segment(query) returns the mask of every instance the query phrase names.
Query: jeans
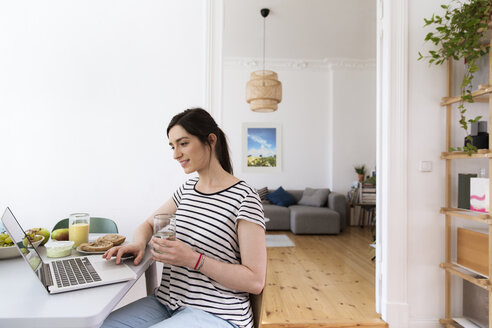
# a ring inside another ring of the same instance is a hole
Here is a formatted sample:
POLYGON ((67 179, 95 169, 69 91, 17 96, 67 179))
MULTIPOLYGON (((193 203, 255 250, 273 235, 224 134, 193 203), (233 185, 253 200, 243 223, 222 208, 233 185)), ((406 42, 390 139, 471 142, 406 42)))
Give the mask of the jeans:
POLYGON ((229 328, 236 328, 237 326, 210 313, 190 307, 185 307, 173 310, 158 301, 155 296, 147 296, 112 312, 105 320, 101 328, 146 328, 150 327, 155 328, 202 328, 206 327, 229 328))

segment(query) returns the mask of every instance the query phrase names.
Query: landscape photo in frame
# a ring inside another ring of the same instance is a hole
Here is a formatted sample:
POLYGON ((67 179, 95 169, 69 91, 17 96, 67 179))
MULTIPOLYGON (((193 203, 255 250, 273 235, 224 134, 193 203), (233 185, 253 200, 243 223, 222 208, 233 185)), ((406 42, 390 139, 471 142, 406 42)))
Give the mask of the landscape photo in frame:
POLYGON ((281 141, 280 139, 281 133, 279 124, 271 123, 243 123, 243 146, 242 167, 244 172, 269 172, 280 171, 281 167, 281 141))

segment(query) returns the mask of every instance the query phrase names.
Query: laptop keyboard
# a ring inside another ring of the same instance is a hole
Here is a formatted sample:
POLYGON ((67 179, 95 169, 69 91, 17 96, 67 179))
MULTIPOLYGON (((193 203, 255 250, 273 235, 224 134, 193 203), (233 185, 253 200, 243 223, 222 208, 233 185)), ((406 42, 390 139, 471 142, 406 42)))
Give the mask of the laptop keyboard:
POLYGON ((52 261, 52 268, 54 272, 55 279, 58 287, 65 287, 69 286, 85 284, 87 283, 101 281, 101 279, 86 256, 81 258, 75 258, 62 260, 52 261))

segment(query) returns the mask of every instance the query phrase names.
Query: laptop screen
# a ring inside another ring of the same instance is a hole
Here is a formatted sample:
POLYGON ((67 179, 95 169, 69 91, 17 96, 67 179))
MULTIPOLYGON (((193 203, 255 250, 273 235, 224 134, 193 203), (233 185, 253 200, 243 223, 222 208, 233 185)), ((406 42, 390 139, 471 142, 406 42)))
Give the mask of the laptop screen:
POLYGON ((41 257, 27 237, 27 236, 9 208, 7 207, 2 217, 3 226, 6 229, 15 245, 19 250, 21 254, 32 269, 36 275, 47 289, 48 285, 45 281, 46 274, 45 276, 46 265, 44 265, 41 257))

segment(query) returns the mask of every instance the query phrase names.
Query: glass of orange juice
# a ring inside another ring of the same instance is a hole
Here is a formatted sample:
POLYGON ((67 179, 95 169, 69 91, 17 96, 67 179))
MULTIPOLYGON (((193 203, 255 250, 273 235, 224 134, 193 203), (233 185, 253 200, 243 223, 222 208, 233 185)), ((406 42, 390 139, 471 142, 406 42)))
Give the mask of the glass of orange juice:
POLYGON ((89 232, 89 226, 90 218, 89 214, 85 213, 73 213, 75 214, 70 214, 69 219, 69 240, 74 242, 73 248, 77 248, 80 244, 88 242, 89 232))

